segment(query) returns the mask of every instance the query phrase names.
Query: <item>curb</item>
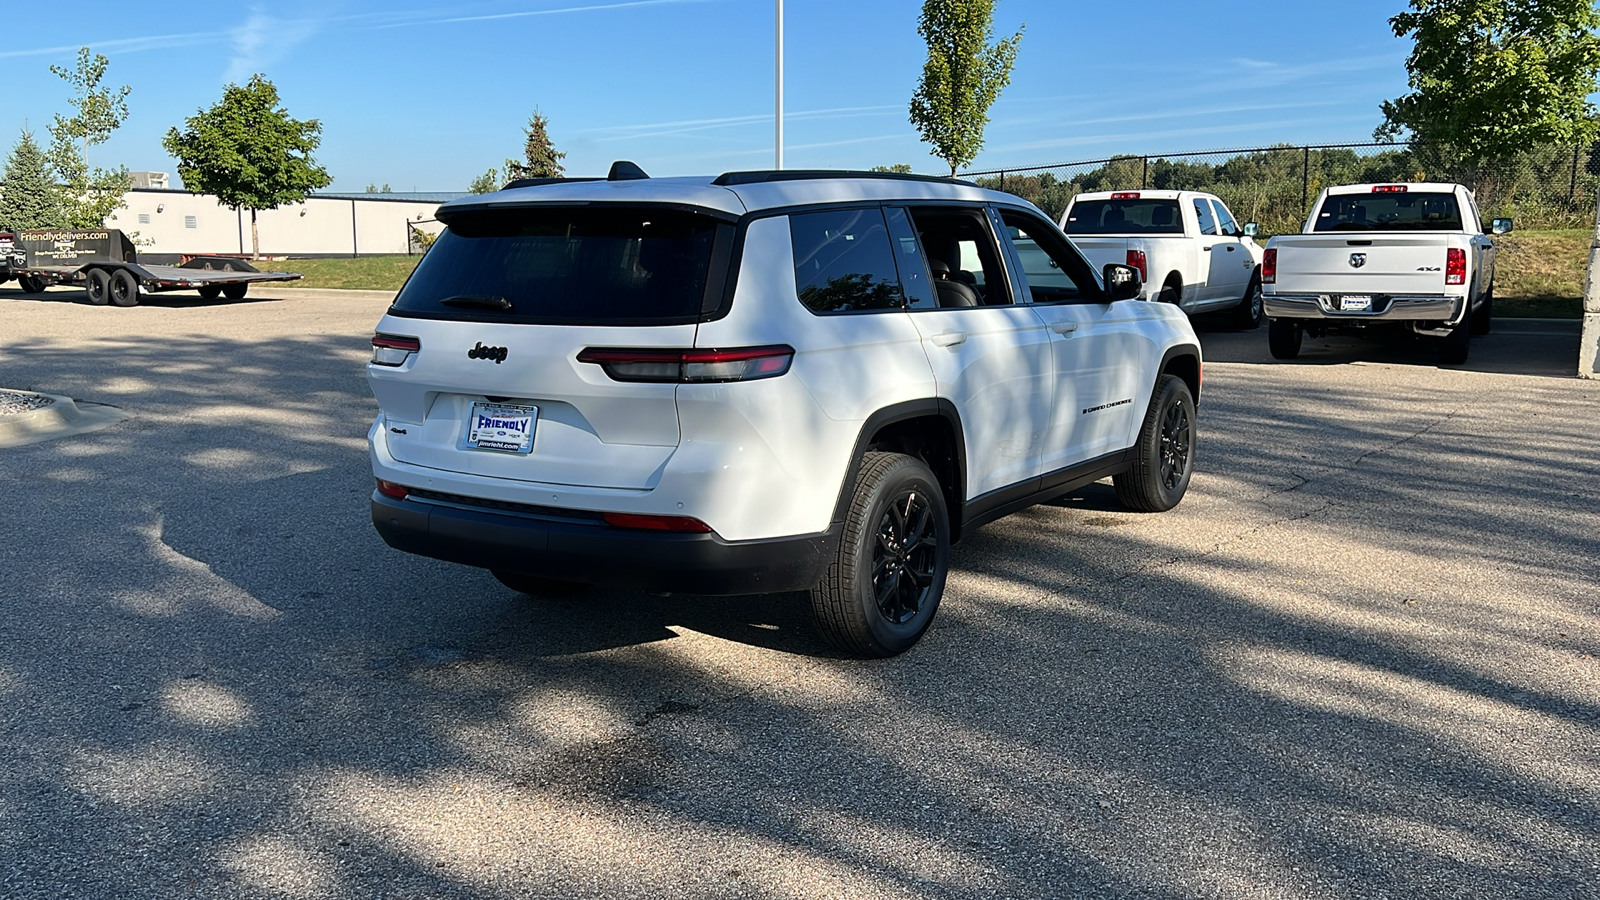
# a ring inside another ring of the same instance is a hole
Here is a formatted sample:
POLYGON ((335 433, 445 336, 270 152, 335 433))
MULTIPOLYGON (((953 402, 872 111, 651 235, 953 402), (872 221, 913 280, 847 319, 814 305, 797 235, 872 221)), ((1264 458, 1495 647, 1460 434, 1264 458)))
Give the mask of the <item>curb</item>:
POLYGON ((1582 319, 1570 319, 1493 317, 1493 333, 1518 334, 1576 334, 1581 330, 1582 319))
POLYGON ((69 397, 25 391, 12 391, 21 394, 50 397, 54 402, 43 408, 13 415, 0 416, 0 450, 29 445, 51 439, 101 430, 131 418, 133 414, 115 407, 98 404, 87 404, 87 408, 80 407, 69 397))

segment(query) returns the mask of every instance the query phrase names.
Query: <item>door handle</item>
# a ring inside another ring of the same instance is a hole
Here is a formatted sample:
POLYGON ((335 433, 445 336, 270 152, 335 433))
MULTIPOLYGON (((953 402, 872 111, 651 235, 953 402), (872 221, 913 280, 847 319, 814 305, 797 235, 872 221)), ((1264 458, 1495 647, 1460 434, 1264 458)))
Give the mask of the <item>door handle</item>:
POLYGON ((943 347, 948 347, 958 345, 964 342, 968 336, 965 332, 952 331, 932 335, 931 340, 937 345, 943 347))
POLYGON ((1078 323, 1070 321, 1058 321, 1049 325, 1050 330, 1060 334, 1068 334, 1078 329, 1078 323))

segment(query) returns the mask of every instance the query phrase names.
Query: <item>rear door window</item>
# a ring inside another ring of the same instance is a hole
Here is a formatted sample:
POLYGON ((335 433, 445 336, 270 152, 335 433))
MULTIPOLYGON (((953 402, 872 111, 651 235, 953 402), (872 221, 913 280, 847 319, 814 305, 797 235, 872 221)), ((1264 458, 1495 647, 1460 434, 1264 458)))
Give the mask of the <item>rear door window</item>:
POLYGON ((457 213, 424 258, 393 303, 392 313, 418 317, 530 323, 613 325, 676 324, 698 320, 712 273, 715 244, 731 243, 733 226, 710 216, 677 210, 639 207, 528 207, 457 213))
POLYGON ((870 207, 794 214, 789 216, 797 292, 802 304, 815 313, 842 313, 903 308, 904 300, 896 258, 881 207, 870 207))

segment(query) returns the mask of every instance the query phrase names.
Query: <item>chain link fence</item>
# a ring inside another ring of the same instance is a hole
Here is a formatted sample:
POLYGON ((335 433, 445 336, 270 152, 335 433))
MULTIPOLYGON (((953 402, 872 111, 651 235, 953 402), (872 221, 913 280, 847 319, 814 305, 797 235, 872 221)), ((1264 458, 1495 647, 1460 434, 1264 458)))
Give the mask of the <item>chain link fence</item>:
POLYGON ((1104 159, 962 173, 982 186, 1022 196, 1058 220, 1071 198, 1084 191, 1170 189, 1206 191, 1221 197, 1240 220, 1258 222, 1264 235, 1298 232, 1311 203, 1324 187, 1340 184, 1413 181, 1458 182, 1473 190, 1485 217, 1513 217, 1523 229, 1585 228, 1591 224, 1595 192, 1600 183, 1600 144, 1590 147, 1547 147, 1530 150, 1511 159, 1471 164, 1452 159, 1451 153, 1417 145, 1370 143, 1269 147, 1152 155, 1120 155, 1104 159))

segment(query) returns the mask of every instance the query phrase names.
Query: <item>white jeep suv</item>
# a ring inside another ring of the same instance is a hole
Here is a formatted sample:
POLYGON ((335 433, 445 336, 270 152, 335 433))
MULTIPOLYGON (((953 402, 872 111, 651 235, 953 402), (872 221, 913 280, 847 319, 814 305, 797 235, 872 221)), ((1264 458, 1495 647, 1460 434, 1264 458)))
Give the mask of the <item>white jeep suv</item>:
POLYGON ((391 547, 488 569, 507 586, 537 595, 589 583, 670 592, 737 594, 807 590, 823 636, 848 653, 884 657, 910 648, 930 625, 943 591, 952 544, 986 522, 1109 475, 1125 505, 1150 512, 1172 508, 1184 495, 1191 473, 1202 356, 1189 322, 1176 306, 1138 301, 1138 274, 1118 264, 1097 273, 1051 220, 1021 199, 945 178, 850 172, 731 172, 715 178, 650 178, 630 163, 616 163, 607 179, 534 180, 440 207, 445 229, 378 325, 368 375, 381 410, 370 432, 374 525, 391 547))

